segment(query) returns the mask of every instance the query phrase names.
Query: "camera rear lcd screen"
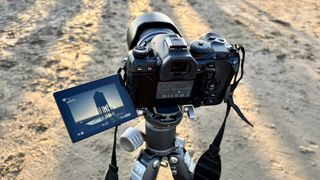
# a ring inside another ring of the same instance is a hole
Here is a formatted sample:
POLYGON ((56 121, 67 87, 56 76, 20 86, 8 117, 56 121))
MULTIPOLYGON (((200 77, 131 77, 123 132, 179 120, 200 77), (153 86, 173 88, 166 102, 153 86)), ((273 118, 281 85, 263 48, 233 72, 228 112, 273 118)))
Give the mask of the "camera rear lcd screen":
POLYGON ((61 114, 63 118, 73 143, 76 142, 87 137, 95 134, 132 119, 136 117, 135 109, 128 94, 120 81, 121 81, 120 75, 115 75, 109 77, 58 92, 54 94, 57 103, 61 114))
POLYGON ((156 99, 160 99, 177 98, 185 98, 190 97, 194 81, 170 81, 168 82, 158 82, 156 97, 156 99))

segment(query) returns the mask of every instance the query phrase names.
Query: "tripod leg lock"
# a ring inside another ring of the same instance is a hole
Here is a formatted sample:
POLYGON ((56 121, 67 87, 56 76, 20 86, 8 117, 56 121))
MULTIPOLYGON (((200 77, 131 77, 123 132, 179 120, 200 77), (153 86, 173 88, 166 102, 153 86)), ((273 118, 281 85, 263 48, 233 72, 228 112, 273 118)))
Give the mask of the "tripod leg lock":
POLYGON ((186 152, 178 155, 174 155, 170 156, 169 161, 170 166, 172 173, 173 178, 176 180, 192 180, 194 169, 195 166, 189 154, 189 153, 186 152))
POLYGON ((142 150, 144 151, 141 151, 139 156, 137 160, 136 160, 132 171, 131 172, 131 179, 129 180, 152 180, 156 179, 160 165, 161 159, 157 156, 155 154, 151 153, 148 151, 142 150))
POLYGON ((195 165, 189 153, 187 152, 185 152, 184 157, 184 162, 188 168, 188 171, 193 174, 194 173, 195 165))
POLYGON ((141 163, 137 160, 138 161, 135 161, 134 167, 132 171, 131 172, 131 180, 142 180, 142 178, 146 170, 146 167, 141 163))

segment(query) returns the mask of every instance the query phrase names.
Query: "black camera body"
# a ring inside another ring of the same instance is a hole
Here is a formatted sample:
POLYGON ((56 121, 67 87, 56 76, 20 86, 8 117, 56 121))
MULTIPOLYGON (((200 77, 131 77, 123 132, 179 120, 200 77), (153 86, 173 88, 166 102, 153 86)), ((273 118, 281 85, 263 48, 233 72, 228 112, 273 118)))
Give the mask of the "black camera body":
POLYGON ((55 99, 72 141, 76 142, 115 126, 112 160, 105 179, 118 179, 116 157, 116 149, 117 126, 144 114, 146 121, 144 131, 137 128, 128 128, 120 138, 120 143, 127 151, 133 151, 146 142, 146 149, 141 151, 131 172, 131 179, 156 179, 159 168, 159 163, 165 156, 170 163, 172 174, 175 179, 219 179, 221 171, 221 159, 219 154, 220 144, 222 139, 227 118, 232 107, 244 122, 252 126, 235 103, 232 95, 243 75, 243 67, 245 51, 241 45, 233 45, 229 43, 221 36, 215 33, 207 33, 198 40, 191 41, 189 46, 169 17, 161 13, 151 12, 143 15, 134 20, 127 30, 127 42, 129 50, 123 67, 119 68, 117 74, 54 93, 55 99), (176 126, 181 122, 184 112, 187 112, 190 119, 194 119, 194 109, 190 106, 186 106, 182 109, 182 105, 191 105, 195 107, 220 104, 224 99, 227 105, 226 115, 217 135, 210 147, 200 158, 195 167, 191 157, 186 151, 183 139, 176 137, 176 126), (236 77, 240 71, 240 77, 236 77))
POLYGON ((126 86, 136 108, 147 107, 167 107, 188 104, 192 104, 196 107, 204 105, 213 105, 220 104, 224 98, 227 89, 233 77, 239 69, 240 58, 239 53, 233 45, 228 43, 224 38, 217 34, 213 33, 208 33, 204 35, 198 40, 193 41, 188 45, 175 26, 168 17, 160 13, 148 13, 136 19, 129 28, 127 37, 129 50, 127 60, 125 66, 125 72, 126 86))

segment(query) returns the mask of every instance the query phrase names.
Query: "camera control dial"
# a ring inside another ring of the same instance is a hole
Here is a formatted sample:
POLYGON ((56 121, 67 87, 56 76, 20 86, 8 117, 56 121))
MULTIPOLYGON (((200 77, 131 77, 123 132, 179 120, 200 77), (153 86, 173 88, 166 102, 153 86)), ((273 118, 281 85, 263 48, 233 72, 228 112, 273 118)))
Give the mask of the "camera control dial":
POLYGON ((190 51, 193 56, 199 57, 204 56, 212 52, 212 49, 210 43, 207 42, 202 40, 194 40, 196 41, 192 41, 190 47, 190 51))
POLYGON ((133 53, 134 57, 139 58, 144 58, 148 56, 149 49, 147 47, 143 46, 137 46, 133 49, 133 53))

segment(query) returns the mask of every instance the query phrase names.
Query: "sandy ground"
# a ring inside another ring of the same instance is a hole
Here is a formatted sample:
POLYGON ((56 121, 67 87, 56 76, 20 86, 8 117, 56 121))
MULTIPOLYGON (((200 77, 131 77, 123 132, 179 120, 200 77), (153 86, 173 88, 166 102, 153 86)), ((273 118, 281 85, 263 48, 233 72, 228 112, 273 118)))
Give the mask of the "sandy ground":
MULTIPOLYGON (((235 94, 235 100, 256 127, 250 129, 233 111, 230 115, 221 152, 223 164, 222 179, 320 179, 320 61, 320 0, 280 1, 261 1, 257 0, 239 1, 151 0, 136 1, 122 0, 57 0, 53 1, 37 0, 0 0, 0 162, 0 179, 103 179, 111 156, 113 130, 106 131, 75 144, 71 143, 53 98, 52 92, 110 75, 116 71, 127 51, 125 35, 128 24, 137 16, 149 11, 160 11, 170 16, 188 41, 199 38, 200 35, 209 31, 215 31, 225 36, 230 42, 243 44, 247 51, 247 62, 245 66, 245 76, 235 94)), ((186 147, 196 161, 208 146, 219 128, 225 112, 225 103, 214 107, 203 107, 196 109, 197 117, 194 122, 185 118, 178 128, 178 135, 186 139, 186 147)), ((118 147, 118 157, 120 169, 120 179, 129 179, 130 170, 139 151, 129 153, 118 147)), ((160 171, 159 179, 172 179, 168 168, 160 171)), ((132 121, 121 126, 118 136, 128 127, 138 123, 141 119, 132 121)))

